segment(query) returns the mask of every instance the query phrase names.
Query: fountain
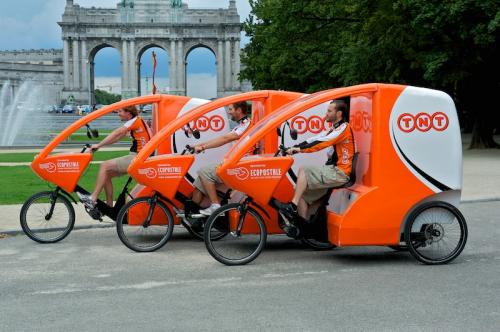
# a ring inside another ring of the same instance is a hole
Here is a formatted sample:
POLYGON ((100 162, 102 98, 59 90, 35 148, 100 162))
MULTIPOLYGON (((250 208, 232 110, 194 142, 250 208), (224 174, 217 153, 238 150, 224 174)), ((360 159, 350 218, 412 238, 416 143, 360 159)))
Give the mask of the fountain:
POLYGON ((0 91, 0 146, 29 145, 42 145, 48 142, 54 121, 48 117, 47 111, 41 106, 50 104, 43 86, 31 81, 26 81, 21 84, 14 97, 11 96, 11 86, 10 82, 4 83, 0 91))

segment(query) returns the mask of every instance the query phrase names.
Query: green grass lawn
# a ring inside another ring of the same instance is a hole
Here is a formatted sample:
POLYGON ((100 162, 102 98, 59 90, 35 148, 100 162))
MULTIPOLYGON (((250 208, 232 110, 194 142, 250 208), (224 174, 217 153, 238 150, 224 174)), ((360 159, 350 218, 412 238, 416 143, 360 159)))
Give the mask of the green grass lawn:
MULTIPOLYGON (((0 204, 23 204, 27 198, 36 193, 42 191, 52 190, 55 186, 48 183, 41 179, 33 172, 29 166, 16 166, 12 167, 0 167, 0 204)), ((79 185, 89 191, 93 190, 99 165, 90 165, 87 170, 80 179, 79 185)), ((127 175, 113 179, 114 189, 115 200, 128 179, 127 175)), ((129 189, 133 188, 134 184, 132 184, 129 189)), ((103 193, 101 199, 105 198, 103 193)))
MULTIPOLYGON (((25 152, 20 153, 0 153, 0 162, 30 162, 34 160, 34 156, 39 153, 25 152)), ((93 161, 100 161, 107 160, 126 155, 130 152, 125 151, 98 151, 94 154, 93 161)), ((76 147, 75 152, 79 151, 76 147)))

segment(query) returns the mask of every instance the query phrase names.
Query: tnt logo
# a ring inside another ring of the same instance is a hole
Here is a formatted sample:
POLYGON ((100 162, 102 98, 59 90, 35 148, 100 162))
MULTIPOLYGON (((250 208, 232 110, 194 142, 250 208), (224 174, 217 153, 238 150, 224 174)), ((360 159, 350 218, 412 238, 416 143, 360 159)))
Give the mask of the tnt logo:
POLYGON ((404 113, 399 116, 397 123, 400 130, 406 133, 409 133, 415 130, 422 132, 426 132, 432 129, 439 131, 444 131, 448 127, 449 123, 449 119, 445 113, 441 112, 437 112, 431 115, 424 112, 422 112, 415 115, 404 113))
POLYGON ((205 116, 202 116, 195 120, 192 126, 193 129, 197 129, 201 132, 205 132, 211 130, 217 132, 221 131, 224 127, 225 126, 225 122, 222 116, 218 115, 214 115, 209 117, 205 116))
POLYGON ((322 117, 315 115, 308 117, 301 116, 297 116, 293 118, 290 125, 292 129, 296 129, 298 134, 302 134, 306 132, 310 132, 314 134, 317 134, 332 127, 332 125, 326 121, 326 117, 322 117))
POLYGON ((371 117, 369 113, 365 111, 351 111, 350 123, 354 131, 356 131, 371 132, 371 128, 372 126, 371 121, 371 117))

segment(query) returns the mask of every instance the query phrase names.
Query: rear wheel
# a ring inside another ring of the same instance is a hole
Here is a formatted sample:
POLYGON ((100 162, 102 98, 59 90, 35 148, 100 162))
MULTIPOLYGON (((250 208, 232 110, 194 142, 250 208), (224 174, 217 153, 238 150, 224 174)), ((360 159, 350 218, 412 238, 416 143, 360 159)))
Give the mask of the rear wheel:
POLYGON ((36 193, 28 199, 23 205, 20 214, 20 220, 21 226, 26 235, 33 240, 40 243, 52 243, 57 242, 65 238, 73 229, 75 221, 75 214, 74 209, 70 201, 64 195, 51 191, 36 193))
POLYGON ((242 212, 242 205, 238 203, 234 203, 225 205, 218 209, 210 216, 205 225, 205 230, 204 237, 207 250, 216 260, 226 265, 244 265, 254 260, 262 251, 266 242, 267 234, 264 222, 258 212, 251 207, 247 207, 246 212, 242 212))
POLYGON ((448 203, 439 201, 423 203, 411 213, 405 226, 405 241, 411 254, 418 260, 426 264, 444 264, 449 262, 456 258, 462 251, 466 243, 468 231, 465 219, 458 209, 448 203))
POLYGON ((172 235, 174 224, 172 214, 164 203, 158 200, 154 201, 152 197, 139 197, 128 202, 119 212, 116 222, 117 232, 120 239, 128 248, 138 252, 149 252, 157 250, 166 244, 172 235), (151 216, 149 223, 147 222, 148 216, 151 216))

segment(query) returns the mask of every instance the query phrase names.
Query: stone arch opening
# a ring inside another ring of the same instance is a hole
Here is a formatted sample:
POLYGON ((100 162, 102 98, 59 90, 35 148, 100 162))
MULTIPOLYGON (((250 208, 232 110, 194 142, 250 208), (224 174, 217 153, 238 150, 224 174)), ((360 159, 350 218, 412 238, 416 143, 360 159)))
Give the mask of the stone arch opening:
POLYGON ((122 73, 121 65, 122 59, 122 55, 120 49, 115 45, 108 43, 103 43, 93 47, 90 51, 88 56, 89 66, 89 78, 88 89, 90 97, 89 102, 90 105, 94 105, 100 103, 100 100, 96 100, 96 89, 98 89, 113 94, 122 94, 122 83, 121 85, 122 73))
POLYGON ((151 43, 146 45, 142 45, 137 52, 137 57, 138 61, 137 66, 137 75, 138 81, 136 82, 139 96, 140 95, 152 94, 152 85, 153 61, 152 52, 155 52, 157 64, 155 74, 155 84, 157 88, 157 93, 168 93, 169 89, 169 77, 170 79, 169 65, 170 57, 165 47, 157 43, 151 43))
POLYGON ((212 48, 204 44, 197 44, 190 47, 186 53, 185 59, 186 93, 189 96, 210 99, 217 97, 218 86, 217 82, 218 68, 217 54, 212 48))

